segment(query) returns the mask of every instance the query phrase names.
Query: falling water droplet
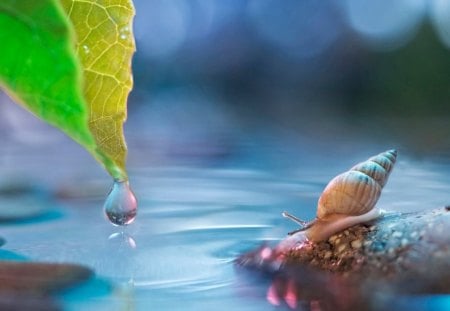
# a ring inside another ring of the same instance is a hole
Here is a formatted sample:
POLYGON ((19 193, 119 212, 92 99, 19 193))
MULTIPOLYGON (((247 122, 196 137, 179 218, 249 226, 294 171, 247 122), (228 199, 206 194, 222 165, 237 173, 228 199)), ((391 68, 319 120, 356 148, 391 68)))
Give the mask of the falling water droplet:
POLYGON ((129 181, 115 181, 113 187, 108 196, 105 202, 104 207, 104 211, 107 217, 113 225, 119 226, 122 225, 127 225, 133 222, 136 216, 137 212, 137 202, 136 198, 129 185, 129 181))

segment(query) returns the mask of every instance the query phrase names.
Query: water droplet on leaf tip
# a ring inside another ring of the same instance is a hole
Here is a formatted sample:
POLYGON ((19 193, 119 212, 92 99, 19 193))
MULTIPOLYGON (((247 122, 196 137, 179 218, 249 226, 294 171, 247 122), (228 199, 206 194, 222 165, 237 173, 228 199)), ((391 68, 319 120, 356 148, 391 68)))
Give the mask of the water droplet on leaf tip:
POLYGON ((131 224, 134 220, 136 216, 137 212, 137 202, 136 198, 129 185, 128 181, 115 181, 111 190, 104 204, 104 211, 106 216, 113 225, 118 226, 126 225, 131 224))

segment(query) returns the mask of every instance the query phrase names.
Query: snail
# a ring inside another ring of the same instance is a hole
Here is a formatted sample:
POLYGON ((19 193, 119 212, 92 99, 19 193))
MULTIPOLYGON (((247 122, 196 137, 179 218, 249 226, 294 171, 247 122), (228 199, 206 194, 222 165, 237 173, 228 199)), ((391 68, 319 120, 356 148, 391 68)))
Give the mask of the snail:
POLYGON ((318 201, 317 214, 316 219, 310 222, 306 222, 284 211, 283 216, 292 220, 301 225, 300 229, 289 234, 304 231, 307 239, 314 242, 318 242, 328 239, 331 235, 357 224, 367 222, 376 218, 382 214, 381 210, 375 206, 380 196, 382 189, 386 183, 396 160, 397 154, 397 150, 388 150, 354 166, 349 170, 337 176, 328 183, 318 201))

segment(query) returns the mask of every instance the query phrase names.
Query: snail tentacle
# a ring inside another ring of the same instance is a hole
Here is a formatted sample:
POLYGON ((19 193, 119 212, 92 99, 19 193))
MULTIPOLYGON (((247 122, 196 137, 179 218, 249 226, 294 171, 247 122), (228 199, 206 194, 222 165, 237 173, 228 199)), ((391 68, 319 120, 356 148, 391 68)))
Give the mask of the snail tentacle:
POLYGON ((300 225, 301 226, 300 228, 293 231, 288 232, 288 235, 292 235, 299 232, 304 231, 310 228, 316 221, 316 219, 313 220, 308 222, 309 221, 305 221, 291 214, 286 211, 283 211, 282 214, 283 217, 287 218, 300 225))
POLYGON ((308 222, 301 219, 291 214, 286 211, 283 211, 282 214, 282 216, 291 220, 298 224, 303 228, 307 226, 308 224, 308 222))

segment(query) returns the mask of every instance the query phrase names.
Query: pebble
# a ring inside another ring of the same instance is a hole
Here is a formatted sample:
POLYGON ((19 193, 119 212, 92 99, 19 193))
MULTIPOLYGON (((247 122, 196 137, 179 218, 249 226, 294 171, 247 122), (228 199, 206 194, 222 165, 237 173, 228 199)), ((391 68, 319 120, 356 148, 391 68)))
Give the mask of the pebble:
POLYGON ((363 245, 367 247, 371 245, 373 242, 369 240, 367 240, 363 242, 363 245))
POLYGON ((411 233, 410 236, 411 238, 415 238, 420 234, 416 231, 415 231, 411 233))
POLYGON ((355 240, 351 242, 351 244, 352 248, 357 249, 361 248, 362 246, 362 240, 355 240))
POLYGON ((403 246, 403 247, 409 244, 409 241, 405 238, 404 237, 401 241, 401 246, 403 246))
POLYGON ((403 237, 401 236, 403 235, 402 232, 398 231, 395 231, 392 235, 392 237, 397 238, 403 237))
POLYGON ((340 245, 337 249, 337 252, 340 253, 342 253, 347 247, 347 245, 345 244, 340 245))

